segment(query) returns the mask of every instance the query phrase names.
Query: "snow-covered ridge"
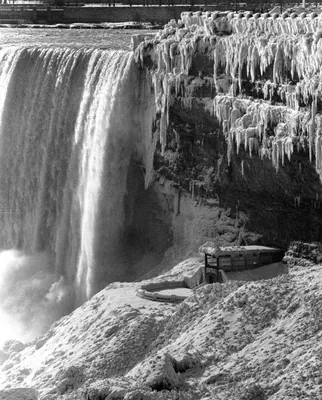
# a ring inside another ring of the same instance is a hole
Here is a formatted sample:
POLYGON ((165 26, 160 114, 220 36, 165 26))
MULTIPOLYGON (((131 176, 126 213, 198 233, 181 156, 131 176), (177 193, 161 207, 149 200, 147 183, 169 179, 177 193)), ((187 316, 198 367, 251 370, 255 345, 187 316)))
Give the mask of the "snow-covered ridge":
MULTIPOLYGON (((235 282, 202 286, 194 290, 190 297, 178 306, 141 299, 135 293, 139 283, 115 283, 110 285, 68 316, 55 323, 46 335, 27 345, 18 347, 14 342, 8 343, 5 350, 11 354, 1 366, 0 385, 0 395, 1 399, 48 400, 97 400, 101 399, 110 400, 122 399, 169 400, 173 399, 200 400, 212 399, 215 392, 217 400, 251 398, 250 394, 257 393, 259 399, 275 400, 288 399, 318 399, 322 389, 321 330, 322 319, 321 312, 321 266, 306 259, 306 268, 293 266, 289 274, 273 279, 247 283, 235 282)), ((202 260, 190 259, 176 266, 173 270, 154 280, 177 280, 199 268, 202 260)), ((304 250, 295 245, 292 250, 297 257, 304 250)))
POLYGON ((173 20, 152 39, 146 40, 138 46, 135 52, 137 63, 148 66, 155 95, 156 109, 160 116, 160 142, 164 152, 167 145, 167 129, 169 122, 169 110, 175 98, 181 97, 183 106, 192 107, 186 91, 190 76, 195 74, 194 85, 211 87, 211 91, 215 93, 211 98, 204 99, 205 107, 221 124, 228 144, 228 158, 231 157, 232 143, 236 144, 238 153, 241 144, 253 154, 270 158, 277 171, 286 158, 290 158, 294 150, 302 148, 309 153, 310 160, 315 162, 317 172, 321 175, 321 138, 322 132, 320 108, 321 88, 322 40, 322 17, 316 13, 306 14, 256 14, 246 13, 234 14, 190 12, 183 13, 178 23, 173 20))

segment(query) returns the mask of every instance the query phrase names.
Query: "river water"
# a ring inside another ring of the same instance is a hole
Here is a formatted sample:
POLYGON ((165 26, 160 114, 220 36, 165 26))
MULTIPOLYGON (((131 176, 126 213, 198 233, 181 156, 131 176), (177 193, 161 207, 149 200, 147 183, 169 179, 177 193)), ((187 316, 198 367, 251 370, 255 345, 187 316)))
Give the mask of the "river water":
POLYGON ((119 30, 113 29, 65 29, 43 28, 0 28, 0 46, 5 45, 37 45, 60 46, 83 47, 92 47, 106 49, 131 50, 131 36, 139 34, 143 34, 151 35, 151 31, 147 30, 123 29, 119 30))

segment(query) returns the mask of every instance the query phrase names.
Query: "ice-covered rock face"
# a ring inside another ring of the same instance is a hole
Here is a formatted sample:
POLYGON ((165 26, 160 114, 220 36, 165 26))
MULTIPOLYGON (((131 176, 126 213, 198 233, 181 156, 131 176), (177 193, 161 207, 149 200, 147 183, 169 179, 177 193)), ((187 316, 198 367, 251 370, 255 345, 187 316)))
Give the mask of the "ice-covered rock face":
MULTIPOLYGON (((322 128, 320 109, 321 103, 322 25, 322 16, 315 13, 298 15, 294 13, 274 14, 235 14, 189 12, 183 13, 179 22, 171 21, 158 33, 154 39, 143 42, 136 51, 137 61, 150 67, 152 83, 154 87, 156 108, 160 116, 160 141, 163 152, 167 145, 167 128, 169 124, 169 108, 178 94, 183 98, 187 97, 188 76, 196 73, 196 58, 204 61, 203 65, 199 62, 199 84, 211 86, 213 93, 213 106, 205 105, 208 112, 220 122, 227 144, 228 160, 233 153, 238 154, 241 144, 249 153, 270 158, 277 171, 284 162, 286 157, 290 159, 294 151, 302 149, 309 154, 310 161, 314 161, 317 173, 321 176, 322 172, 321 142, 322 128)), ((189 100, 183 106, 189 107, 189 100)))

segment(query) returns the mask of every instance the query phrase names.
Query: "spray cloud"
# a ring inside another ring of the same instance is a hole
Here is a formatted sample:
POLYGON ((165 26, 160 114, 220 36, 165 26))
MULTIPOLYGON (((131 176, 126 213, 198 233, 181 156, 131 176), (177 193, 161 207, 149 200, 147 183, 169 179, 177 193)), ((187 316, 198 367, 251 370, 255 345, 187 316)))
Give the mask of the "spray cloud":
POLYGON ((64 278, 53 273, 51 258, 48 254, 44 253, 29 255, 16 250, 8 250, 0 253, 0 319, 1 323, 0 336, 0 343, 8 339, 14 339, 26 341, 44 333, 52 323, 72 310, 73 296, 73 289, 66 283, 64 278))

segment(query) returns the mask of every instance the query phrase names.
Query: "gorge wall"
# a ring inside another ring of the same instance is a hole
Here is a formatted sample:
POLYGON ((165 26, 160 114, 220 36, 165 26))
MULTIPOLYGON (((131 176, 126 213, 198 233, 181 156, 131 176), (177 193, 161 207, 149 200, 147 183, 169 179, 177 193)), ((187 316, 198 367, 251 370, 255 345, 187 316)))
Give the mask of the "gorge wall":
POLYGON ((154 160, 154 166, 159 184, 169 180, 184 204, 182 210, 178 204, 178 215, 182 212, 194 233, 193 243, 211 238, 219 244, 265 244, 286 248, 291 240, 319 241, 321 237, 321 105, 320 82, 322 19, 316 14, 256 14, 248 13, 232 14, 186 12, 178 22, 172 21, 153 39, 146 39, 136 50, 136 58, 141 68, 148 70, 155 95, 157 114, 156 129, 160 138, 154 160), (200 231, 196 227, 202 219, 196 218, 194 208, 206 210, 200 231), (186 196, 191 201, 188 212, 185 206, 186 196))

